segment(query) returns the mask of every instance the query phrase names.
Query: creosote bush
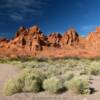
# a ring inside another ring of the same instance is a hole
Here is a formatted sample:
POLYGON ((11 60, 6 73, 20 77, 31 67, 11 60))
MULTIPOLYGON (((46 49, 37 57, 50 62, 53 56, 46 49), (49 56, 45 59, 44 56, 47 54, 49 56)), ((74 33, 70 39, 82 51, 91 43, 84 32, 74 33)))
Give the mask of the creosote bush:
POLYGON ((32 69, 25 69, 24 72, 23 70, 21 74, 14 79, 8 80, 9 81, 5 84, 4 89, 4 94, 7 95, 12 95, 16 93, 23 92, 38 92, 42 90, 42 85, 44 78, 45 80, 45 76, 41 71, 34 69, 30 68, 32 69))
POLYGON ((44 80, 43 84, 43 88, 51 93, 56 93, 60 92, 63 88, 64 87, 62 81, 55 77, 51 77, 51 78, 44 80))
POLYGON ((66 73, 61 76, 61 78, 65 81, 71 80, 74 76, 73 72, 69 71, 66 72, 66 73))
POLYGON ((89 84, 89 78, 88 80, 87 76, 76 76, 69 81, 67 81, 64 83, 66 88, 68 88, 69 91, 70 89, 73 93, 78 94, 89 94, 90 93, 89 84))
POLYGON ((22 92, 22 88, 24 87, 24 82, 22 81, 18 78, 16 79, 12 79, 8 80, 4 87, 4 94, 8 96, 8 95, 12 95, 16 93, 22 92))
POLYGON ((28 76, 25 77, 24 83, 25 81, 25 87, 24 85, 23 91, 30 92, 39 92, 42 88, 42 83, 43 79, 42 81, 41 76, 39 77, 35 76, 34 73, 30 73, 26 75, 28 76))
POLYGON ((100 75, 100 62, 95 61, 93 62, 88 66, 85 68, 85 72, 92 75, 100 75))

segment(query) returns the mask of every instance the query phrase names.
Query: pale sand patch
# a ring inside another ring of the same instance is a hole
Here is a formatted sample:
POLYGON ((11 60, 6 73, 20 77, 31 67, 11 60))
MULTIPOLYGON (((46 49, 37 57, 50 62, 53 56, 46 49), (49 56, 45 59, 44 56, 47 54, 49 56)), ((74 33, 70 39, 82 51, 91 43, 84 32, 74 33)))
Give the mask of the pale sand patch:
POLYGON ((3 87, 5 82, 9 79, 17 75, 18 74, 18 70, 17 67, 14 66, 9 64, 0 64, 0 96, 2 93, 2 89, 3 87))

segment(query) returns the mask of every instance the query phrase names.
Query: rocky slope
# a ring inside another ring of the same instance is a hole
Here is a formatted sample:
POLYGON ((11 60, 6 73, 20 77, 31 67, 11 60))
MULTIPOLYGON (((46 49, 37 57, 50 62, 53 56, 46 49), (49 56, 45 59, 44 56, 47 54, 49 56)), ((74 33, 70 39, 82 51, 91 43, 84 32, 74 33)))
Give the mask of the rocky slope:
POLYGON ((50 34, 51 35, 45 36, 43 33, 37 26, 33 26, 27 29, 23 27, 20 27, 13 38, 12 39, 8 41, 8 40, 4 38, 0 38, 0 56, 6 56, 10 57, 25 56, 42 57, 61 57, 70 56, 87 57, 99 57, 100 55, 100 27, 97 27, 95 32, 90 32, 87 37, 82 37, 77 33, 75 29, 71 28, 66 32, 62 35, 59 33, 55 32, 50 34))

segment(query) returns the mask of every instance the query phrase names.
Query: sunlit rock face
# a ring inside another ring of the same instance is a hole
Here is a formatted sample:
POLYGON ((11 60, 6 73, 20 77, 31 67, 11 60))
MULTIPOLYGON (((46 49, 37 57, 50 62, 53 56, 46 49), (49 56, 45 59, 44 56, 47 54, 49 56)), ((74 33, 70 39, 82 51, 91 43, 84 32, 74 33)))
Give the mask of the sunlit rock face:
POLYGON ((87 39, 89 48, 93 48, 99 50, 100 48, 100 27, 97 27, 95 32, 90 32, 86 39, 87 39))
POLYGON ((100 27, 97 27, 95 32, 91 32, 85 37, 80 36, 75 29, 71 28, 63 34, 57 33, 59 32, 54 32, 48 35, 49 36, 44 35, 44 34, 39 27, 35 26, 33 26, 29 28, 21 27, 18 29, 15 35, 12 39, 8 41, 8 40, 4 38, 0 38, 0 55, 17 57, 18 56, 33 56, 38 57, 36 56, 45 57, 63 57, 67 56, 88 57, 95 57, 100 56, 100 27))
POLYGON ((34 50, 32 51, 38 50, 36 51, 41 50, 42 50, 42 46, 45 45, 46 36, 44 36, 44 35, 37 26, 33 26, 28 29, 24 28, 25 27, 20 27, 15 36, 9 43, 9 46, 11 49, 16 48, 16 50, 19 49, 25 49, 29 51, 30 51, 34 50))
POLYGON ((72 46, 74 46, 78 44, 79 40, 79 36, 77 32, 76 33, 75 29, 71 28, 66 32, 65 32, 63 36, 61 41, 61 45, 62 47, 67 45, 72 46))

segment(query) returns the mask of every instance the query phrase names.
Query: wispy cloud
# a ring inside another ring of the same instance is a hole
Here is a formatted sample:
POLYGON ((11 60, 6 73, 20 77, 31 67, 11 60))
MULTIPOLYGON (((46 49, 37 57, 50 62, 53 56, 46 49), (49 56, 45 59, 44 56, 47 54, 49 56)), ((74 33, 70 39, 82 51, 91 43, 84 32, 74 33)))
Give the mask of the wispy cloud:
POLYGON ((82 26, 81 29, 83 31, 91 31, 95 30, 95 29, 97 25, 85 25, 87 26, 82 26))
POLYGON ((16 14, 12 14, 8 16, 10 17, 10 18, 16 21, 18 20, 22 21, 20 20, 23 20, 23 17, 20 15, 16 14))
POLYGON ((22 20, 27 16, 33 15, 37 15, 38 16, 42 14, 44 12, 42 11, 44 6, 48 4, 48 0, 1 0, 0 3, 0 15, 3 16, 5 15, 14 20, 22 20))

